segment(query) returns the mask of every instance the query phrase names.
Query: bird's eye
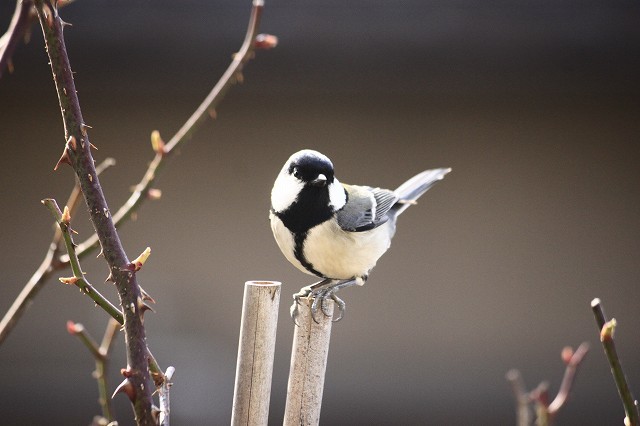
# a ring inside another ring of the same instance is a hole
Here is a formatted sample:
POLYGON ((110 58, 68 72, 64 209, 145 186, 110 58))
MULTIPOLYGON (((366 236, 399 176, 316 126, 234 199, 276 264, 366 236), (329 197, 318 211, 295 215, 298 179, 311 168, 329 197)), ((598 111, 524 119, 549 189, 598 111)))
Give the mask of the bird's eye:
POLYGON ((297 167, 293 169, 293 174, 296 178, 301 179, 302 179, 302 177, 297 167))

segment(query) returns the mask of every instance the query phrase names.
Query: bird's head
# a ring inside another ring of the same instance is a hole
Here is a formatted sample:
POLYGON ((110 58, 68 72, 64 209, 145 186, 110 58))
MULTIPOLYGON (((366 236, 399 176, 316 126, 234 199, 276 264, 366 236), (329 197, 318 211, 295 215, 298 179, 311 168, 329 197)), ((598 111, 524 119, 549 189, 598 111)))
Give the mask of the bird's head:
POLYGON ((316 151, 307 149, 295 153, 288 159, 277 178, 274 184, 271 195, 272 208, 277 212, 285 212, 293 203, 302 201, 324 208, 330 208, 333 212, 343 207, 346 202, 346 195, 340 182, 335 178, 333 165, 329 158, 316 151))

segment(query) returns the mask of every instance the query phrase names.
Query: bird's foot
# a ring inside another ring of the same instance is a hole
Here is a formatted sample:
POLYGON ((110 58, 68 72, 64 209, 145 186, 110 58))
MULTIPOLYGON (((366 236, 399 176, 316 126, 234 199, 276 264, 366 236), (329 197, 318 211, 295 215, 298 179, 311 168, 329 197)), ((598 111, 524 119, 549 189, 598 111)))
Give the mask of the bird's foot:
POLYGON ((328 309, 327 299, 333 300, 337 306, 338 310, 338 316, 332 319, 333 323, 339 321, 343 318, 346 307, 346 303, 341 298, 336 295, 337 291, 341 289, 355 284, 360 285, 361 280, 355 279, 350 280, 338 281, 328 279, 319 282, 310 286, 303 287, 299 292, 293 295, 294 302, 290 309, 291 316, 295 324, 298 325, 297 320, 299 313, 300 300, 303 298, 309 298, 313 299, 310 309, 312 318, 314 322, 319 323, 317 315, 319 310, 327 317, 332 317, 332 313, 328 309))
POLYGON ((312 291, 311 286, 307 286, 302 288, 299 292, 293 294, 294 301, 290 309, 290 315, 296 326, 299 326, 297 319, 300 313, 299 311, 299 307, 301 303, 300 300, 303 298, 309 297, 312 291))
POLYGON ((334 312, 328 312, 327 303, 327 299, 332 299, 338 307, 338 316, 332 319, 333 322, 338 322, 343 318, 346 305, 344 301, 335 294, 339 290, 335 287, 326 287, 328 288, 323 288, 312 291, 311 296, 314 298, 311 306, 311 311, 312 319, 318 324, 317 316, 318 308, 319 307, 323 314, 328 317, 332 317, 334 312))

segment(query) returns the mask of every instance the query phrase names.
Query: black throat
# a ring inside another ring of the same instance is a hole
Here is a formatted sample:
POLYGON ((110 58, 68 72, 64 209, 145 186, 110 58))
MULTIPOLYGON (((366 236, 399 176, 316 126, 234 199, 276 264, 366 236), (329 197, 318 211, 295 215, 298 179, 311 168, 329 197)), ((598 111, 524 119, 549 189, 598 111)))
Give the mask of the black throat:
POLYGON ((293 234, 294 238, 294 255, 298 260, 308 271, 317 276, 324 277, 322 273, 316 270, 312 264, 307 260, 304 254, 304 245, 310 229, 332 218, 334 213, 329 204, 329 194, 326 186, 321 188, 310 186, 306 186, 300 193, 297 200, 293 203, 283 212, 273 212, 293 234))
POLYGON ((330 219, 334 213, 330 205, 328 187, 315 187, 307 184, 300 192, 297 199, 283 212, 274 212, 282 221, 287 228, 294 234, 305 234, 312 228, 330 219))

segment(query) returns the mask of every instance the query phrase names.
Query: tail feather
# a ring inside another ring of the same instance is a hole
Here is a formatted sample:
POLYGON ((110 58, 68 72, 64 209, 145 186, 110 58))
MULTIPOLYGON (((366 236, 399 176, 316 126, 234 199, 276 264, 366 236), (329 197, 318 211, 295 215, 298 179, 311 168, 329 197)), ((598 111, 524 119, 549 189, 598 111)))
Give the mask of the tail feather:
POLYGON ((401 185, 394 191, 398 198, 398 200, 392 209, 394 216, 398 216, 411 205, 416 203, 416 200, 439 181, 443 179, 445 175, 451 171, 451 168, 439 168, 425 171, 416 175, 401 185))

